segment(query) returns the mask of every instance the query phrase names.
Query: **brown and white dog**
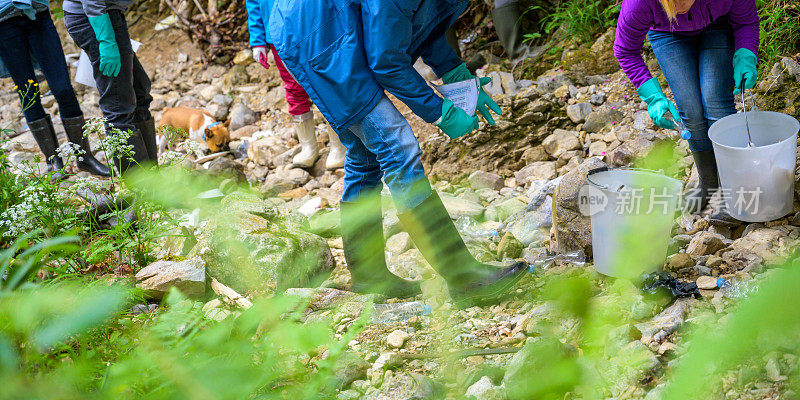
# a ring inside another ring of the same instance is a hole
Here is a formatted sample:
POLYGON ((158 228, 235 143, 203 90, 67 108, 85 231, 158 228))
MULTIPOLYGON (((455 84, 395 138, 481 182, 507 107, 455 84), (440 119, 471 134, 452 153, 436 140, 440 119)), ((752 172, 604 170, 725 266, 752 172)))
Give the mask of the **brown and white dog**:
MULTIPOLYGON (((207 111, 186 107, 177 107, 166 110, 158 124, 159 127, 169 127, 186 132, 191 140, 206 143, 210 151, 215 153, 227 149, 230 139, 230 134, 225 124, 217 121, 207 111)), ((176 138, 166 137, 164 130, 160 130, 157 140, 159 150, 159 154, 163 152, 167 149, 169 143, 176 138)))

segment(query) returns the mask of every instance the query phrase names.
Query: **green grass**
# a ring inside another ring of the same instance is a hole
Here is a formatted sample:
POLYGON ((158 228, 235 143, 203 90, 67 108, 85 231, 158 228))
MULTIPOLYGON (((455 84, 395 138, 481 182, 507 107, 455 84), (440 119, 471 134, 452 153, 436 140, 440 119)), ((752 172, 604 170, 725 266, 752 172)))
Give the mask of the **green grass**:
POLYGON ((800 52, 800 4, 795 0, 756 0, 760 21, 760 44, 759 55, 761 67, 768 71, 774 62, 782 56, 789 56, 800 52))
MULTIPOLYGON (((611 26, 615 25, 622 1, 614 0, 571 0, 563 2, 553 11, 549 12, 542 22, 542 30, 546 35, 550 35, 560 28, 570 37, 586 41, 590 40, 593 36, 611 26)), ((538 33, 531 33, 526 36, 531 39, 539 37, 538 33)), ((541 9, 537 6, 529 7, 528 12, 541 9)))

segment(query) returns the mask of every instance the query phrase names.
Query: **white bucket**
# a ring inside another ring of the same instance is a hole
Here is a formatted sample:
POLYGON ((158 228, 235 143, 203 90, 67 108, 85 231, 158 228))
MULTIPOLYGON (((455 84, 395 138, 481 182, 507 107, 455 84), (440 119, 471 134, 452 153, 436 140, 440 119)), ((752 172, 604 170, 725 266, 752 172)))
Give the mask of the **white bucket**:
POLYGON ((676 211, 678 207, 682 185, 680 181, 652 171, 626 168, 612 169, 601 168, 589 172, 588 185, 582 188, 580 201, 582 205, 581 211, 587 214, 583 204, 590 203, 594 205, 590 207, 594 269, 605 275, 624 278, 635 278, 658 269, 663 264, 676 211), (595 198, 587 200, 587 195, 595 198))
POLYGON ((747 116, 752 140, 755 146, 749 148, 744 113, 730 115, 714 123, 709 130, 709 136, 712 142, 719 172, 721 190, 728 213, 736 219, 747 222, 764 222, 783 217, 793 210, 794 177, 796 160, 797 135, 800 125, 796 119, 788 115, 776 112, 758 111, 748 111, 747 116))

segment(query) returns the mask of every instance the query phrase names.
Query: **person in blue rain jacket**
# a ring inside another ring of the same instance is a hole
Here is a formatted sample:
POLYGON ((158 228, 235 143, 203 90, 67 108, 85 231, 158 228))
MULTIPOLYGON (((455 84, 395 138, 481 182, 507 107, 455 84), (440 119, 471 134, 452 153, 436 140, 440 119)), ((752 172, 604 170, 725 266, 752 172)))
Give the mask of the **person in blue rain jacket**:
MULTIPOLYGON (((341 208, 343 241, 354 287, 394 295, 412 295, 418 288, 388 272, 385 266, 380 193, 383 180, 391 193, 403 226, 428 262, 447 280, 453 299, 459 307, 494 302, 509 291, 528 268, 523 262, 499 269, 479 263, 471 256, 436 192, 432 190, 421 163, 419 144, 408 122, 389 99, 386 92, 391 93, 425 121, 436 125, 450 138, 462 137, 478 127, 478 119, 437 94, 412 66, 420 56, 446 84, 475 79, 447 42, 445 32, 467 8, 468 0, 275 0, 269 19, 269 37, 286 66, 328 120, 346 148, 344 187, 341 208)), ((488 109, 500 114, 498 105, 481 88, 477 108, 490 125, 494 123, 488 109)), ((481 85, 488 84, 492 79, 483 78, 481 85)))

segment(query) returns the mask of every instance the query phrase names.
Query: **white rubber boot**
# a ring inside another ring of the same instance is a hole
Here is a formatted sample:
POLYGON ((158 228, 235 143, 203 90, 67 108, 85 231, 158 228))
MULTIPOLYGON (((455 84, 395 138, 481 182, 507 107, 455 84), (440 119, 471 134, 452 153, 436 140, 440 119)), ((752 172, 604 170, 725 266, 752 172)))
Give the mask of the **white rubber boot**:
POLYGON ((344 167, 346 148, 342 144, 336 132, 329 126, 329 153, 326 160, 326 169, 331 170, 339 169, 344 167))
POLYGON ((316 136, 315 129, 316 128, 313 117, 313 112, 309 112, 294 117, 295 127, 298 140, 301 146, 301 152, 294 156, 293 161, 293 165, 298 167, 305 168, 312 167, 319 156, 319 149, 316 136))

